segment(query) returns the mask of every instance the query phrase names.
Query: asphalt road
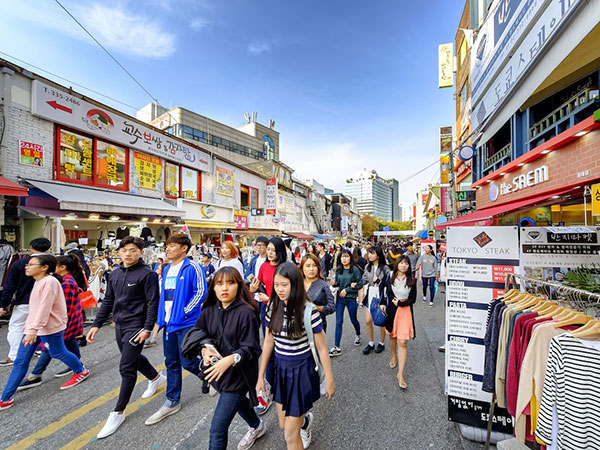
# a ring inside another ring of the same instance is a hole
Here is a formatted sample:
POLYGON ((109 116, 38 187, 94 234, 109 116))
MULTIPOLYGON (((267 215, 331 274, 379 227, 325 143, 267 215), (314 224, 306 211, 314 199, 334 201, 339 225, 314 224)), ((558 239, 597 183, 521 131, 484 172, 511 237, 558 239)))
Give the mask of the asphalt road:
MULTIPOLYGON (((333 367, 337 390, 335 398, 330 401, 321 399, 313 409, 315 417, 312 448, 349 450, 386 449, 410 450, 421 449, 483 449, 482 445, 463 440, 454 423, 448 422, 443 387, 444 355, 437 350, 444 340, 444 319, 443 294, 439 294, 435 307, 430 308, 419 300, 415 306, 416 339, 410 342, 406 374, 408 391, 401 391, 396 384, 395 371, 389 368, 390 349, 381 354, 361 355, 362 346, 353 346, 353 328, 346 317, 342 342, 343 355, 334 359, 333 367)), ((58 390, 65 380, 52 377, 63 365, 59 362, 53 361, 44 375, 44 383, 39 387, 15 394, 15 406, 8 410, 0 412, 3 431, 0 441, 1 448, 22 449, 98 449, 102 448, 139 449, 203 449, 208 447, 208 434, 213 411, 218 398, 201 394, 201 382, 191 375, 184 379, 181 411, 154 426, 145 426, 144 421, 161 406, 164 400, 164 389, 149 400, 140 400, 147 381, 141 379, 134 392, 125 423, 112 437, 96 442, 95 436, 114 407, 120 380, 118 369, 119 356, 112 327, 107 326, 100 330, 96 343, 82 348, 82 359, 91 372, 90 378, 80 385, 65 391, 58 390)), ((285 448, 282 431, 278 429, 274 408, 264 416, 268 432, 254 447, 258 450, 279 450, 285 448)), ((248 426, 237 417, 230 428, 229 448, 234 449, 248 426)), ((143 351, 156 366, 163 364, 162 349, 160 345, 143 351)), ((0 331, 0 356, 5 357, 7 350, 6 336, 7 326, 3 325, 0 331)), ((332 345, 335 322, 334 316, 329 316, 328 342, 332 345)), ((3 387, 11 369, 0 367, 0 383, 3 387)), ((364 321, 364 308, 359 310, 361 325, 364 321)))

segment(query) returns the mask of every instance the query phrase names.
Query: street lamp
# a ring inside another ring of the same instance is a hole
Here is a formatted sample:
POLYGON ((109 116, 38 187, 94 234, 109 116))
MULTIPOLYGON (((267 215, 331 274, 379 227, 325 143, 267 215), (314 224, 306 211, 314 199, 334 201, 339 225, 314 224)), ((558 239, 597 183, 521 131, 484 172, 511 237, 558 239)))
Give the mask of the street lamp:
POLYGON ((455 154, 464 162, 471 160, 474 156, 475 152, 472 146, 468 145, 464 145, 459 148, 455 148, 449 152, 449 156, 450 170, 449 180, 451 188, 451 202, 453 218, 456 219, 458 216, 458 212, 456 196, 457 189, 456 188, 456 179, 454 169, 454 158, 455 154))

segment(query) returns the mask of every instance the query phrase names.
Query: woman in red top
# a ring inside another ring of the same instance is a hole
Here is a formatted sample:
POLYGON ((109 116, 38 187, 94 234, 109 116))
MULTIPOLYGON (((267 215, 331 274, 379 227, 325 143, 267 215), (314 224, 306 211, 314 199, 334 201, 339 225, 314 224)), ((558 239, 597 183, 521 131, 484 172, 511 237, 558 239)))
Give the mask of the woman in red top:
MULTIPOLYGON (((77 338, 83 335, 84 324, 83 311, 79 295, 80 290, 75 279, 82 274, 79 258, 75 255, 57 256, 56 273, 62 277, 61 283, 66 301, 68 322, 65 330, 63 336, 65 347, 76 356, 81 359, 77 338)), ((52 359, 48 351, 44 350, 39 358, 37 363, 28 378, 24 379, 17 390, 22 390, 35 387, 41 384, 42 375, 52 359)), ((58 378, 68 375, 73 371, 67 367, 54 375, 58 378)))

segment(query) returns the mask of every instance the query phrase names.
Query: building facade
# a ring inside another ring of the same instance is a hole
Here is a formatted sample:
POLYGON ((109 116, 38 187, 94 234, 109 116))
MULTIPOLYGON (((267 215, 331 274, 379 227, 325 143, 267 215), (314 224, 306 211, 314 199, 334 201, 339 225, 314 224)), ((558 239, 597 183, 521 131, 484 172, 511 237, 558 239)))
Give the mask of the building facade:
POLYGON ((344 194, 357 199, 357 207, 360 214, 369 214, 380 218, 385 221, 393 221, 394 217, 398 217, 398 184, 397 180, 386 180, 378 176, 377 171, 364 169, 347 181, 344 190, 344 194))

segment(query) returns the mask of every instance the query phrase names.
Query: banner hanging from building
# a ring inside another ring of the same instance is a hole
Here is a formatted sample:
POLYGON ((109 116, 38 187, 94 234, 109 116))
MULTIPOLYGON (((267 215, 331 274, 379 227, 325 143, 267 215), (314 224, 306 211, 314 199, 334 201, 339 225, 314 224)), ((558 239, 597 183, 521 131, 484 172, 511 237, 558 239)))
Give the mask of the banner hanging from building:
POLYGON ((37 144, 31 142, 23 141, 19 141, 19 163, 23 165, 39 167, 44 167, 44 149, 43 145, 37 144))
POLYGON ((267 215, 276 215, 277 207, 277 192, 278 190, 277 179, 273 177, 274 178, 266 178, 266 190, 265 207, 267 215))
POLYGON ((233 171, 215 165, 216 181, 216 190, 217 194, 225 196, 232 197, 234 188, 234 179, 233 171))
POLYGON ((156 157, 136 152, 134 152, 134 157, 135 175, 137 179, 137 183, 134 183, 140 188, 154 190, 158 190, 158 184, 162 176, 162 163, 160 159, 156 157))
MULTIPOLYGON (((504 293, 506 275, 518 271, 519 261, 518 227, 450 227, 447 231, 446 344, 446 389, 448 396, 448 414, 449 420, 481 428, 487 428, 487 416, 492 395, 482 390, 485 352, 484 340, 486 331, 487 310, 490 302, 504 293)), ((494 430, 512 434, 512 419, 505 409, 496 408, 493 423, 494 430)))
POLYGON ((438 87, 441 88, 452 87, 453 85, 454 60, 453 43, 446 43, 438 46, 438 87))

